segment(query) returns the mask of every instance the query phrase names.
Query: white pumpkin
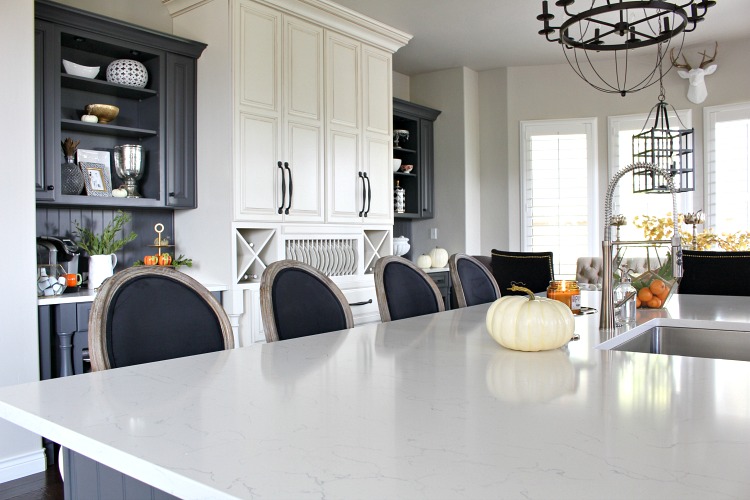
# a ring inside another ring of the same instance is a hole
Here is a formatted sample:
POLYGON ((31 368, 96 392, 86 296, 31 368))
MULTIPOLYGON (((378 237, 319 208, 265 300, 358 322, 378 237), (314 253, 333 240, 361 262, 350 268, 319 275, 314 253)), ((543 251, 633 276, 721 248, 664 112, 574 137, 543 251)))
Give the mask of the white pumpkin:
POLYGON ((504 347, 515 350, 526 351, 537 351, 555 349, 567 344, 574 335, 575 327, 574 317, 568 306, 559 301, 537 297, 528 289, 514 286, 511 290, 522 290, 527 292, 528 296, 504 296, 494 302, 490 307, 486 316, 486 327, 492 338, 504 347))
POLYGON ((416 265, 421 269, 429 269, 432 265, 432 260, 430 256, 426 254, 422 254, 417 258, 416 265))
POLYGON ((436 247, 428 253, 432 263, 432 267, 437 268, 442 268, 446 267, 449 259, 449 255, 447 251, 442 248, 436 247))

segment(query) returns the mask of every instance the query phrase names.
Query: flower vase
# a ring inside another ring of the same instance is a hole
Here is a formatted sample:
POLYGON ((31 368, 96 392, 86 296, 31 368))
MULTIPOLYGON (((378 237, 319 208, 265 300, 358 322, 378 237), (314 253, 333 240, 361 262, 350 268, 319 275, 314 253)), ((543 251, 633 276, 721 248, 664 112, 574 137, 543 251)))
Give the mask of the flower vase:
POLYGON ((66 162, 62 164, 61 178, 62 186, 62 194, 69 195, 78 195, 82 193, 84 188, 84 178, 83 173, 80 168, 75 162, 73 156, 66 156, 66 162))

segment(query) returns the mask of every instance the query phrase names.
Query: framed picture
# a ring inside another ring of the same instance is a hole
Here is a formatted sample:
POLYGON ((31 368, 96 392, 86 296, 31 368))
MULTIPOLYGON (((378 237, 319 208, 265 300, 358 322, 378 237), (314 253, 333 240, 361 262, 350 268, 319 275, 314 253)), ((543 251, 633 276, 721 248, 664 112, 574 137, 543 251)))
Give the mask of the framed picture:
POLYGON ((99 163, 81 162, 80 166, 84 174, 84 178, 87 194, 89 196, 94 196, 107 197, 112 196, 112 191, 110 173, 110 169, 103 164, 99 163))
POLYGON ((111 152, 107 150, 93 150, 77 149, 77 162, 80 164, 85 162, 88 163, 96 163, 104 165, 107 170, 111 172, 111 152))

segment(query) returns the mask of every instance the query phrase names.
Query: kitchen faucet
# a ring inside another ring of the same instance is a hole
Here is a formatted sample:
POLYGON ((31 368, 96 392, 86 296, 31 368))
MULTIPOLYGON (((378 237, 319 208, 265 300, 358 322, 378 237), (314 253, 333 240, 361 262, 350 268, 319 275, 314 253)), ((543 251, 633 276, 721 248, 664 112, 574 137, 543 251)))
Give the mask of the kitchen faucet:
POLYGON ((668 172, 654 165, 645 163, 635 163, 622 168, 616 173, 610 181, 605 198, 604 231, 604 239, 602 243, 602 261, 603 265, 602 274, 602 299, 600 311, 600 330, 614 330, 615 326, 614 310, 613 263, 613 247, 628 244, 641 243, 645 242, 621 241, 617 240, 613 244, 611 235, 612 201, 614 190, 618 182, 626 173, 637 170, 642 171, 650 171, 653 175, 660 176, 665 180, 671 194, 673 207, 672 212, 674 226, 672 238, 668 241, 651 241, 647 243, 671 243, 672 251, 672 268, 674 278, 679 282, 682 276, 682 254, 678 221, 676 193, 672 179, 668 172))

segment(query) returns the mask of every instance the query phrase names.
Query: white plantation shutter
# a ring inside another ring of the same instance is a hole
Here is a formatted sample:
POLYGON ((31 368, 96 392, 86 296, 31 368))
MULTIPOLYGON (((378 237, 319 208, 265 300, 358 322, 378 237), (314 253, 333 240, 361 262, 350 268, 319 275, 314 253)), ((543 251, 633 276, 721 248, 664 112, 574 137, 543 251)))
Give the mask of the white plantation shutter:
POLYGON ((522 149, 522 251, 552 251, 554 256, 554 270, 556 278, 574 279, 577 257, 594 256, 600 253, 596 246, 597 224, 596 219, 598 198, 596 191, 596 118, 578 120, 526 121, 521 123, 522 149))
POLYGON ((706 173, 705 192, 706 204, 705 208, 706 220, 705 227, 714 229, 716 233, 743 231, 750 230, 750 102, 732 105, 708 107, 704 108, 706 173))

